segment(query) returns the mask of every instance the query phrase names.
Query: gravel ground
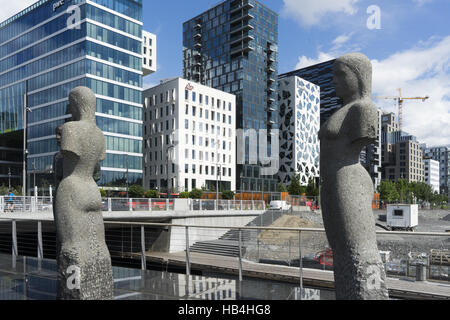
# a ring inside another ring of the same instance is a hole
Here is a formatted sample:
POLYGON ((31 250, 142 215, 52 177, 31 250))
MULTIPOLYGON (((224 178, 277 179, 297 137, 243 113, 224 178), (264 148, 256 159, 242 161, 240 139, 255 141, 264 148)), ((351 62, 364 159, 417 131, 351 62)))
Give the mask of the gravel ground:
MULTIPOLYGON (((431 249, 450 249, 450 232, 448 237, 424 236, 418 236, 411 232, 410 235, 378 235, 378 244, 379 250, 386 251, 391 251, 391 260, 395 260, 406 259, 410 252, 423 253, 429 253, 431 249)), ((277 243, 273 241, 265 241, 261 238, 258 244, 255 238, 247 244, 246 259, 255 260, 258 258, 286 261, 298 258, 298 236, 293 235, 292 237, 278 237, 281 239, 277 243)), ((450 229, 450 210, 425 210, 419 212, 419 225, 416 232, 445 232, 450 229)), ((302 237, 302 254, 306 256, 310 256, 326 248, 328 245, 326 237, 324 233, 304 233, 302 237)), ((304 212, 293 212, 293 215, 303 220, 307 220, 311 223, 311 227, 323 228, 323 223, 321 211, 311 212, 302 211, 304 212)), ((385 211, 374 211, 374 220, 381 225, 385 225, 385 211)), ((280 223, 276 221, 273 226, 281 227, 280 223)), ((283 219, 285 222, 294 221, 291 219, 283 219)), ((381 228, 376 228, 379 230, 385 230, 381 228)))

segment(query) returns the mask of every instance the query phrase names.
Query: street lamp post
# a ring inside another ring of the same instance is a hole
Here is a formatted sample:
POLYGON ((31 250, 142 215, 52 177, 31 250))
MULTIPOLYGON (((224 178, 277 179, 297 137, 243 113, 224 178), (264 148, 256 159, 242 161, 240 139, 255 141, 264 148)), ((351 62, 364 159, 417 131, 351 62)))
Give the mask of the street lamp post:
POLYGON ((126 177, 127 175, 125 182, 127 186, 127 199, 129 198, 128 193, 128 154, 127 156, 127 166, 126 177))
POLYGON ((11 190, 11 169, 9 166, 8 171, 8 190, 11 190))
POLYGON ((169 145, 167 149, 167 196, 168 200, 170 198, 169 181, 169 168, 170 154, 169 150, 173 149, 176 146, 172 145, 169 145))
MULTIPOLYGON (((34 158, 32 163, 33 165, 33 189, 34 191, 32 192, 35 192, 36 188, 36 170, 35 161, 34 158)), ((36 197, 36 194, 35 195, 36 197)))

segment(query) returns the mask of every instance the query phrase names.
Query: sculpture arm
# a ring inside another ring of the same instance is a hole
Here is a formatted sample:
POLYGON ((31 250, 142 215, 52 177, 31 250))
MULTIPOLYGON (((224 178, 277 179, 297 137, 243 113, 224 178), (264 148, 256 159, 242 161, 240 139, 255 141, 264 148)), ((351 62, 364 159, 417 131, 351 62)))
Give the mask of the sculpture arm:
POLYGON ((357 143, 361 142, 366 145, 375 142, 377 135, 378 119, 378 115, 376 107, 371 102, 366 104, 355 104, 351 109, 348 115, 347 121, 348 123, 348 133, 350 136, 352 143, 357 143))
POLYGON ((79 142, 79 138, 80 136, 76 127, 73 124, 76 122, 69 122, 62 126, 61 133, 61 153, 72 153, 79 157, 81 156, 82 152, 81 148, 83 148, 79 142))

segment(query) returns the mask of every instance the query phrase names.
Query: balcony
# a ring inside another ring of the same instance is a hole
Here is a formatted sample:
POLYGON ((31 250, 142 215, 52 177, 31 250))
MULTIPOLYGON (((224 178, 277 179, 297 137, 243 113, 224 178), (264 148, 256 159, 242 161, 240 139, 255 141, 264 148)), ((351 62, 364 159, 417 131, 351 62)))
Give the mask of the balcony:
POLYGON ((273 44, 268 43, 267 50, 268 53, 278 52, 278 49, 276 45, 271 45, 273 44))
POLYGON ((197 39, 195 40, 200 39, 202 38, 202 34, 201 33, 197 33, 194 35, 194 39, 197 39))
POLYGON ((198 23, 193 27, 196 29, 201 29, 202 27, 203 26, 199 23, 198 23))
POLYGON ((247 20, 254 19, 254 16, 248 12, 243 12, 245 13, 242 13, 230 18, 230 25, 237 22, 244 20, 247 20))
POLYGON ((271 84, 275 82, 276 81, 272 78, 270 76, 267 80, 267 83, 271 85, 271 84))
POLYGON ((276 70, 272 67, 270 65, 267 69, 266 67, 266 72, 271 73, 275 73, 276 70))
POLYGON ((236 48, 231 48, 230 54, 232 55, 243 52, 246 53, 248 53, 250 51, 254 51, 254 48, 250 45, 249 44, 245 46, 234 47, 236 48))
POLYGON ((194 46, 194 48, 199 49, 203 48, 202 47, 202 44, 200 43, 196 43, 194 46))
POLYGON ((237 32, 252 30, 254 29, 254 27, 247 23, 243 25, 241 24, 230 28, 230 35, 232 35, 237 32))
POLYGON ((239 34, 241 35, 231 37, 230 41, 230 45, 232 45, 242 41, 246 42, 250 41, 255 39, 254 38, 253 36, 247 33, 245 34, 239 34))
POLYGON ((254 5, 248 2, 249 1, 244 1, 244 3, 240 3, 236 5, 231 6, 230 9, 230 14, 231 14, 240 10, 245 9, 250 9, 254 8, 254 5))
POLYGON ((272 106, 268 106, 267 109, 268 112, 274 112, 277 110, 272 106))

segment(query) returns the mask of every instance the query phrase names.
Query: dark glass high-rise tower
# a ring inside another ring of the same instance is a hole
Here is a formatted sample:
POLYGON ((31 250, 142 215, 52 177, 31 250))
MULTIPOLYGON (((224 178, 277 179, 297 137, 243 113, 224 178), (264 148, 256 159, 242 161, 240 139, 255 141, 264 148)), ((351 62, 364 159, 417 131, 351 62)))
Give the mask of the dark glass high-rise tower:
MULTIPOLYGON (((237 129, 242 129, 248 133, 248 129, 267 130, 267 155, 270 157, 272 130, 278 129, 277 75, 278 71, 278 17, 276 13, 254 0, 226 0, 183 24, 183 57, 184 65, 183 70, 184 78, 236 95, 237 101, 237 129)), ((258 160, 258 165, 249 165, 249 142, 247 137, 246 141, 245 164, 238 164, 236 184, 237 190, 246 191, 275 191, 277 183, 276 176, 261 176, 262 163, 258 160)))

